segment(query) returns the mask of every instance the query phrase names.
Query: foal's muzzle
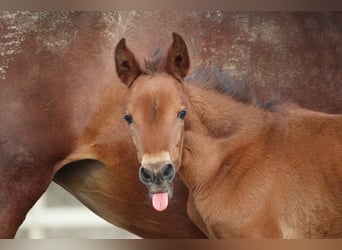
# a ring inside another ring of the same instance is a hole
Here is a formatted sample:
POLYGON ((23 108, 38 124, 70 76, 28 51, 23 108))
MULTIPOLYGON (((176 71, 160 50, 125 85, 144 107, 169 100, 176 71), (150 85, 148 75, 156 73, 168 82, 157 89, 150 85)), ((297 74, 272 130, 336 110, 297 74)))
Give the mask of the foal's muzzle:
POLYGON ((174 179, 176 171, 174 166, 172 163, 168 162, 169 163, 164 163, 161 167, 157 166, 159 165, 158 163, 154 164, 146 165, 141 166, 139 170, 139 177, 142 183, 146 185, 152 184, 152 183, 156 184, 160 184, 164 181, 171 181, 174 179))

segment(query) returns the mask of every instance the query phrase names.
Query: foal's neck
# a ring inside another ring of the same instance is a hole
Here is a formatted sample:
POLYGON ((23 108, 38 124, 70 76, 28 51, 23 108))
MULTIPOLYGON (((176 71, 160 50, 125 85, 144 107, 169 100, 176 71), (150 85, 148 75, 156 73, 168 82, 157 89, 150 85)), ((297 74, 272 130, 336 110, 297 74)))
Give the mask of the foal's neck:
POLYGON ((214 177, 219 170, 224 164, 227 169, 226 158, 236 157, 241 148, 246 148, 255 142, 265 130, 270 119, 270 114, 266 111, 251 104, 246 104, 235 100, 226 94, 222 94, 218 93, 213 90, 205 90, 199 87, 193 86, 186 86, 185 90, 187 94, 189 103, 189 114, 185 122, 184 150, 182 167, 180 171, 185 183, 189 188, 200 185, 214 177))

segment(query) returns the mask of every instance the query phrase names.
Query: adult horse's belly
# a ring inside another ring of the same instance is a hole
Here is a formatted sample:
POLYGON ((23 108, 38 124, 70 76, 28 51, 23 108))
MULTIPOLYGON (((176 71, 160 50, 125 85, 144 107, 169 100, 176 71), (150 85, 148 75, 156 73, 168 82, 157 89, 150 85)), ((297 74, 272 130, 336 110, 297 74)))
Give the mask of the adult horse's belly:
POLYGON ((59 171, 55 178, 56 182, 59 183, 89 208, 109 222, 137 235, 144 238, 202 238, 206 236, 195 227, 186 214, 187 190, 179 180, 175 181, 174 192, 173 198, 167 210, 163 212, 158 212, 153 209, 146 190, 142 184, 135 180, 137 177, 137 165, 123 168, 119 166, 106 167, 100 163, 92 160, 79 162, 59 171))

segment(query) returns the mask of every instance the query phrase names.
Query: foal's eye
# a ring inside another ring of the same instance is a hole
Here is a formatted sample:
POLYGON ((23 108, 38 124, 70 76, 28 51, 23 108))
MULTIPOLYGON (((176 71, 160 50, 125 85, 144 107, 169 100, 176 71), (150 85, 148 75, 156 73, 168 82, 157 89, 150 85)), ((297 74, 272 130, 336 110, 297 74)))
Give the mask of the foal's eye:
POLYGON ((187 113, 187 109, 185 109, 181 111, 178 113, 178 118, 182 120, 184 120, 185 117, 187 113))
POLYGON ((125 114, 123 118, 126 120, 128 124, 131 124, 133 121, 133 119, 131 115, 126 114, 126 116, 125 114))

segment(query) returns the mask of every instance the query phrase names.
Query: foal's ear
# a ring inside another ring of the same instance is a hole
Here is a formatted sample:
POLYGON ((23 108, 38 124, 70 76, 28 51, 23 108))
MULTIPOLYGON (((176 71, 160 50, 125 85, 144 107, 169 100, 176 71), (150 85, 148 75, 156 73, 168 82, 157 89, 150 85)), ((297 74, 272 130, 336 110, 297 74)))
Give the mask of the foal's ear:
POLYGON ((118 75, 123 82, 129 87, 138 76, 139 76, 141 72, 139 68, 138 64, 132 52, 127 48, 126 43, 124 38, 122 38, 117 45, 115 51, 115 58, 116 70, 118 75))
POLYGON ((189 70, 190 66, 190 61, 186 44, 185 43, 181 36, 175 33, 172 34, 173 38, 173 42, 169 49, 166 62, 166 71, 173 76, 178 79, 181 80, 186 76, 189 70))

